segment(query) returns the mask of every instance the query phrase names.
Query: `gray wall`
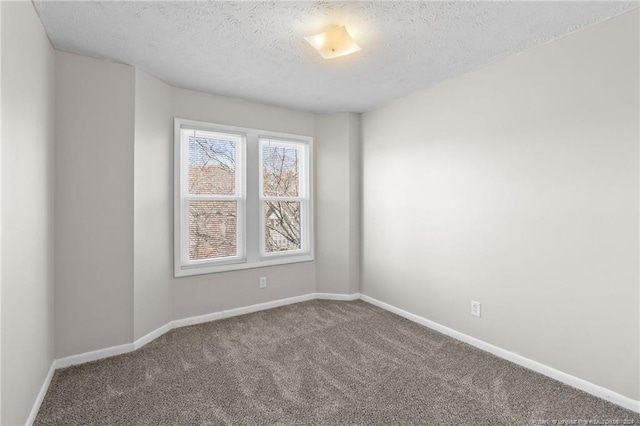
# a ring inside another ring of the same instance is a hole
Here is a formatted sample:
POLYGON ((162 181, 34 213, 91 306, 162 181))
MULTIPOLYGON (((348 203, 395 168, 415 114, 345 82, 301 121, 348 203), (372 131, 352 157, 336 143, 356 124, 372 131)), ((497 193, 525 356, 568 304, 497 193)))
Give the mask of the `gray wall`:
POLYGON ((7 425, 24 424, 53 361, 53 257, 52 252, 53 230, 53 98, 54 94, 53 73, 54 68, 53 50, 37 16, 31 2, 1 2, 1 82, 2 124, 0 154, 1 158, 2 231, 1 240, 2 285, 1 312, 2 377, 1 382, 2 395, 0 424, 7 425))
POLYGON ((135 70, 135 126, 134 239, 134 340, 170 322, 173 318, 172 313, 172 284, 173 262, 172 233, 173 219, 172 210, 166 201, 172 199, 173 189, 173 152, 172 139, 173 129, 171 103, 172 90, 168 85, 140 70, 135 70))
POLYGON ((210 313, 315 292, 315 262, 310 262, 180 278, 173 278, 173 117, 177 117, 314 136, 314 114, 173 88, 143 72, 127 66, 56 51, 56 134, 57 138, 56 213, 56 358, 131 342, 175 319, 210 313), (267 276, 269 284, 266 289, 258 289, 259 276, 267 276))
MULTIPOLYGON (((166 278, 172 281, 173 295, 173 314, 175 319, 197 315, 315 292, 315 261, 230 272, 179 278, 172 278, 172 273, 166 278), (258 287, 260 275, 268 278, 268 286, 265 290, 258 287)), ((314 114, 295 111, 283 108, 174 88, 172 102, 172 116, 189 119, 311 136, 314 136, 314 114)), ((174 199, 170 197, 164 201, 165 209, 172 209, 174 199)), ((167 243, 172 244, 172 238, 167 234, 167 243)), ((172 134, 168 142, 172 147, 173 141, 172 134)), ((167 232, 172 233, 171 227, 167 232)))
POLYGON ((136 321, 135 338, 139 338, 165 324, 172 318, 178 319, 315 292, 315 262, 310 262, 222 273, 177 278, 173 276, 173 117, 272 130, 313 136, 313 115, 271 106, 173 88, 138 70, 136 74, 135 203, 135 317, 136 321), (259 276, 267 276, 269 285, 266 289, 258 289, 259 276))
POLYGON ((634 11, 412 95, 363 115, 363 293, 449 327, 638 400, 639 396, 639 248, 638 11, 634 11), (470 300, 482 302, 482 319, 470 316, 470 300))
MULTIPOLYGON (((636 399, 639 395, 638 226, 638 46, 637 11, 412 95, 362 116, 346 113, 319 115, 174 88, 133 67, 60 52, 55 52, 55 354, 57 358, 132 342, 172 320, 315 292, 357 293, 362 271, 362 291, 366 294, 636 399), (316 160, 316 261, 173 279, 172 117, 206 121, 313 136, 316 160), (483 318, 469 316, 469 300, 483 302, 483 318), (363 213, 360 223, 360 161, 362 165, 363 213), (258 277, 268 276, 268 289, 258 289, 258 277), (593 346, 607 350, 576 350, 593 346)), ((31 145, 10 146, 12 162, 5 161, 5 135, 24 130, 6 126, 7 102, 52 102, 46 88, 33 94, 37 99, 2 96, 2 222, 36 218, 46 236, 50 229, 50 193, 40 187, 52 180, 36 176, 43 210, 19 217, 8 205, 20 188, 12 184, 21 153, 31 145)), ((2 233, 2 331, 23 314, 7 304, 13 262, 6 249, 11 231, 2 233)), ((52 77, 51 63, 18 74, 15 64, 6 66, 6 9, 2 2, 2 88, 11 72, 24 86, 33 74, 52 77)), ((14 274, 42 274, 38 296, 23 306, 51 316, 50 280, 42 270, 15 268, 14 274)), ((30 123, 30 142, 46 144, 46 122, 30 123)), ((36 381, 19 380, 27 395, 35 381, 41 386, 47 368, 26 373, 36 381)), ((31 33, 35 15, 28 19, 12 19, 9 29, 31 33)), ((34 62, 47 57, 40 28, 40 48, 32 49, 34 62)), ((50 238, 33 248, 45 259, 50 238)), ((50 149, 26 155, 45 161, 50 149)), ((18 381, 18 368, 2 384, 18 381)), ((13 355, 3 351, 2 370, 13 355)), ((37 340, 37 345, 53 345, 50 338, 37 340)))
POLYGON ((327 293, 351 294, 359 292, 359 261, 360 219, 359 215, 360 189, 359 147, 360 141, 360 115, 352 113, 318 114, 316 120, 316 175, 322 177, 316 183, 316 224, 319 231, 316 236, 317 262, 317 271, 316 275, 318 292, 327 293))
POLYGON ((133 333, 134 154, 134 97, 135 73, 133 67, 55 51, 55 282, 55 354, 57 358, 132 342, 133 333))

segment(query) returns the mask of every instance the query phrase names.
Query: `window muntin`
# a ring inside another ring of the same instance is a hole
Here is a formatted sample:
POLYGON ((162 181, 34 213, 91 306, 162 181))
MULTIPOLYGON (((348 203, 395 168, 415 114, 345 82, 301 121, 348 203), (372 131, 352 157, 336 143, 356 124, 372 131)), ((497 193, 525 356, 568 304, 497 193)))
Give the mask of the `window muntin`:
POLYGON ((180 132, 182 171, 180 190, 181 230, 180 238, 182 255, 181 264, 185 266, 200 264, 221 264, 227 262, 237 262, 245 259, 244 242, 244 219, 245 191, 243 174, 244 170, 242 162, 245 143, 245 136, 238 134, 202 130, 193 128, 183 127, 180 132))
POLYGON ((187 120, 175 118, 175 128, 174 275, 178 277, 314 260, 313 259, 312 137, 302 136, 187 120))
POLYGON ((262 213, 260 227, 262 231, 261 246, 261 256, 266 257, 308 251, 307 235, 308 221, 308 201, 307 144, 268 137, 261 137, 259 142, 260 154, 260 201, 262 213))

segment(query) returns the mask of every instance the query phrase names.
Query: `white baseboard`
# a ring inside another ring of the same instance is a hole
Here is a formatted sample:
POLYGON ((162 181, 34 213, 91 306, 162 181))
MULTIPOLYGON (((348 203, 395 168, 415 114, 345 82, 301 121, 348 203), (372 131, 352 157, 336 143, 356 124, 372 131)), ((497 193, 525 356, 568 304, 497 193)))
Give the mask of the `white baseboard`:
POLYGON ((171 329, 203 323, 217 320, 246 314, 274 308, 301 302, 312 300, 316 298, 314 293, 309 293, 309 294, 271 301, 233 309, 216 312, 208 314, 171 321, 171 329))
POLYGON ((538 362, 457 331, 427 319, 403 310, 394 306, 362 294, 360 298, 365 301, 381 308, 387 310, 405 318, 463 342, 467 343, 480 349, 546 376, 627 409, 640 413, 640 402, 603 387, 574 376, 538 362))
POLYGON ((197 316, 174 320, 145 335, 134 342, 74 355, 54 360, 47 376, 35 401, 27 421, 25 425, 30 426, 35 419, 45 396, 54 373, 58 369, 102 359, 134 351, 140 348, 173 329, 251 313, 315 299, 348 300, 355 300, 359 298, 359 294, 346 295, 346 294, 310 293, 309 294, 271 301, 263 303, 197 316))
POLYGON ((296 303, 317 299, 350 301, 360 299, 401 316, 412 321, 474 346, 480 349, 539 373, 630 410, 640 413, 640 402, 615 392, 517 354, 511 352, 401 309, 360 293, 348 294, 322 293, 309 293, 309 294, 283 299, 197 316, 172 321, 153 331, 131 343, 121 345, 58 359, 54 361, 31 411, 27 424, 30 425, 34 421, 56 369, 97 360, 133 351, 138 349, 173 329, 260 311, 296 303))
POLYGON ((320 293, 309 293, 309 294, 271 301, 212 313, 175 320, 164 325, 131 343, 111 347, 66 357, 55 360, 53 364, 54 369, 64 368, 73 365, 81 364, 114 356, 133 351, 138 349, 173 329, 198 324, 260 311, 316 299, 343 300, 356 300, 360 298, 360 293, 350 294, 320 293))
POLYGON ((222 318, 228 318, 274 308, 316 299, 315 293, 310 293, 310 294, 272 301, 259 304, 222 311, 222 318))
POLYGON ((327 293, 315 293, 315 298, 325 300, 351 301, 360 299, 360 293, 347 294, 327 293))
POLYGON ((132 350, 136 350, 141 347, 161 336, 167 332, 174 328, 172 321, 138 339, 134 341, 132 350))
POLYGON ((54 369, 58 369, 106 358, 133 351, 135 348, 134 343, 129 343, 97 350, 70 356, 54 360, 53 365, 54 369))
POLYGON ((53 363, 52 364, 37 396, 28 418, 26 422, 26 426, 31 426, 35 420, 38 412, 45 397, 51 381, 53 377, 55 370, 53 363))

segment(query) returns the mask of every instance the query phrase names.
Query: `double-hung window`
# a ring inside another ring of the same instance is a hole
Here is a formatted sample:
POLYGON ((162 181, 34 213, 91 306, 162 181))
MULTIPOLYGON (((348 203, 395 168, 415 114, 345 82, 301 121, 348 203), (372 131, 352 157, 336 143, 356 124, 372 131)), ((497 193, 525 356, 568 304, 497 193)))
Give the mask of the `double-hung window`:
POLYGON ((175 175, 174 236, 175 240, 174 265, 175 277, 313 260, 312 184, 312 139, 309 137, 179 119, 175 119, 175 175))
POLYGON ((260 220, 261 230, 260 247, 262 257, 287 255, 296 251, 309 252, 308 242, 309 192, 307 170, 303 165, 307 164, 307 144, 268 137, 263 137, 259 139, 261 172, 260 177, 260 203, 261 213, 260 220))

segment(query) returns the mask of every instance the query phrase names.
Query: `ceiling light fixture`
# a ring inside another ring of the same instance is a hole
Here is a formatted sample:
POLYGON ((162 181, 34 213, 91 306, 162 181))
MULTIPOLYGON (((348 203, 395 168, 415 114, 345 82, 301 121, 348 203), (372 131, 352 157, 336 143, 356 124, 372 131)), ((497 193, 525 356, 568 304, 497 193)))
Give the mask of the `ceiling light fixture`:
POLYGON ((351 54, 360 50, 361 49, 350 36, 345 26, 334 26, 321 33, 306 37, 305 40, 314 47, 323 58, 330 59, 351 54))

